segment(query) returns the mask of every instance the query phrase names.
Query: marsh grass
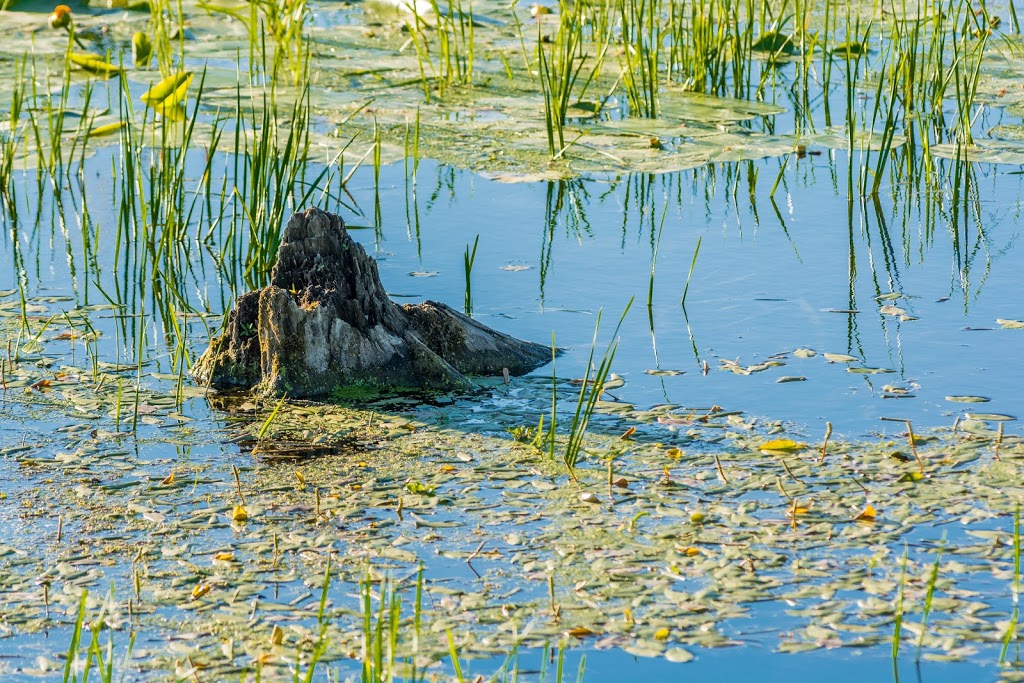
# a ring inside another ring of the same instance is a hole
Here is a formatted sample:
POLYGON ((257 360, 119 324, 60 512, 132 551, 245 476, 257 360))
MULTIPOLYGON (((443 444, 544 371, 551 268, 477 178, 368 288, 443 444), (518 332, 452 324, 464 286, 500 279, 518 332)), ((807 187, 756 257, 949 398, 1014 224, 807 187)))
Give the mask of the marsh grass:
POLYGON ((537 47, 536 51, 540 86, 544 103, 544 120, 549 152, 552 159, 559 159, 567 148, 565 133, 566 118, 570 106, 574 100, 582 100, 590 86, 601 71, 609 43, 605 42, 597 47, 597 54, 587 74, 583 71, 590 57, 584 37, 584 4, 577 3, 570 7, 562 1, 560 8, 558 27, 548 49, 543 34, 543 25, 538 23, 537 47))
MULTIPOLYGON (((575 410, 569 428, 565 450, 562 457, 563 462, 571 478, 576 481, 575 469, 581 455, 584 438, 591 419, 594 414, 597 404, 604 392, 604 386, 611 372, 612 365, 619 342, 619 332, 633 303, 632 297, 624 309, 612 334, 611 339, 596 368, 593 364, 601 322, 602 312, 598 312, 593 339, 584 377, 579 393, 575 410)), ((553 416, 555 408, 553 397, 553 416)))
POLYGON ((940 545, 936 553, 936 557, 927 577, 925 598, 923 607, 921 629, 918 640, 916 658, 919 662, 927 633, 929 619, 933 606, 934 597, 936 586, 938 580, 940 567, 943 551, 944 541, 940 545))
POLYGON ((632 117, 656 118, 659 112, 660 62, 663 41, 661 17, 662 11, 661 0, 622 0, 620 7, 623 38, 620 60, 622 65, 622 81, 625 87, 632 117))
POLYGON ((898 660, 900 645, 902 637, 902 629, 904 617, 904 607, 905 591, 907 578, 908 550, 905 549, 902 560, 900 580, 898 586, 898 590, 895 607, 891 654, 894 663, 898 660))
POLYGON ((472 246, 472 250, 467 244, 464 255, 464 274, 465 280, 464 303, 464 311, 466 315, 472 316, 473 310, 472 281, 471 277, 479 243, 480 236, 477 235, 472 246))
POLYGON ((1003 636, 999 659, 1000 664, 1005 664, 1010 644, 1016 640, 1019 617, 1019 597, 1021 574, 1021 545, 1020 522, 1020 504, 1017 503, 1014 515, 1013 538, 1013 582, 1011 586, 1011 593, 1013 608, 1011 617, 1003 636))
MULTIPOLYGON (((80 600, 67 653, 62 678, 63 683, 87 683, 94 666, 101 683, 114 683, 114 645, 113 632, 109 631, 105 647, 101 643, 102 634, 106 625, 105 616, 105 607, 86 624, 88 596, 88 591, 83 590, 80 600), (84 662, 79 662, 79 657, 82 653, 83 637, 87 630, 92 635, 84 651, 84 662)), ((128 668, 135 641, 134 631, 130 634, 121 663, 120 670, 125 673, 128 668)))
POLYGON ((446 90, 456 86, 472 85, 475 59, 475 25, 471 0, 464 9, 462 0, 453 0, 443 10, 436 0, 428 0, 435 23, 431 24, 413 2, 408 6, 412 19, 405 21, 416 53, 421 84, 425 99, 429 102, 432 94, 432 85, 436 85, 438 97, 444 98, 446 90))

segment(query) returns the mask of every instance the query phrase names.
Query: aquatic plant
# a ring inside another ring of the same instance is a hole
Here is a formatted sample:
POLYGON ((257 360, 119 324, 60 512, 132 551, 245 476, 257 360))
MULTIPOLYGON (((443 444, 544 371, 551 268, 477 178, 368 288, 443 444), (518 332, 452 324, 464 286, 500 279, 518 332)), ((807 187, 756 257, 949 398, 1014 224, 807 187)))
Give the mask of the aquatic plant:
POLYGON ((612 363, 619 344, 619 331, 633 303, 632 297, 625 307, 613 332, 609 343, 595 368, 593 363, 601 321, 602 311, 598 312, 593 339, 584 377, 581 384, 576 406, 569 428, 565 450, 562 457, 563 462, 571 478, 577 480, 575 470, 581 454, 584 437, 611 372, 612 363))
POLYGON ((567 148, 565 137, 565 125, 568 110, 573 98, 582 99, 601 69, 608 46, 607 42, 599 46, 588 76, 580 80, 590 56, 583 38, 584 20, 582 3, 577 3, 570 7, 563 1, 558 18, 558 27, 548 49, 542 33, 542 24, 538 22, 537 56, 539 80, 544 100, 544 117, 549 153, 552 159, 560 158, 567 148))
POLYGON ((473 242, 472 249, 467 245, 464 255, 464 274, 465 280, 464 303, 464 311, 467 315, 472 316, 473 308, 472 287, 471 276, 479 242, 479 235, 477 235, 473 242))

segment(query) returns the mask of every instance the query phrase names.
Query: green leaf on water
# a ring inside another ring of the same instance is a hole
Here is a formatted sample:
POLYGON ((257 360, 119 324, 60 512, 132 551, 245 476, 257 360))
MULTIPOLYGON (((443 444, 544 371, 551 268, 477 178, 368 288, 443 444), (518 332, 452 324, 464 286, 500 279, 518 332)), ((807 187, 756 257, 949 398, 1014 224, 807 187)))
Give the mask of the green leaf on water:
POLYGON ((946 401, 954 402, 977 403, 982 403, 990 401, 989 397, 964 395, 949 395, 945 397, 946 401))
POLYGON ((865 44, 857 41, 850 41, 837 44, 832 50, 832 54, 838 57, 849 56, 859 56, 864 54, 867 52, 867 48, 865 44))
POLYGON ((780 383, 799 382, 806 381, 806 377, 802 376, 784 376, 777 379, 775 383, 780 383))
POLYGON ((775 32, 768 32, 761 35, 757 41, 751 46, 753 50, 758 51, 787 54, 792 54, 796 51, 791 37, 775 32))
POLYGON ((1005 414, 993 413, 968 413, 964 416, 968 419, 984 421, 1012 421, 1018 419, 1014 416, 1005 414))
POLYGON ((826 353, 823 354, 826 360, 831 363, 845 363, 858 362, 861 360, 853 355, 826 353))

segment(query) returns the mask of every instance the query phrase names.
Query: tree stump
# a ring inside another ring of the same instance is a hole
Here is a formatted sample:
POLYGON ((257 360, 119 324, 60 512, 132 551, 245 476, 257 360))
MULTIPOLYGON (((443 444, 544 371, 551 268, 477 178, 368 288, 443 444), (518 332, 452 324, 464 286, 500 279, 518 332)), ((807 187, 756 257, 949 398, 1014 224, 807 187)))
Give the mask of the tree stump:
POLYGON ((217 388, 246 388, 262 394, 303 398, 322 398, 339 389, 359 385, 389 389, 423 388, 462 391, 473 386, 467 375, 524 374, 552 360, 550 347, 523 341, 491 329, 441 303, 429 301, 420 304, 399 306, 388 298, 379 278, 376 262, 348 235, 341 217, 315 209, 292 215, 285 228, 270 286, 241 295, 228 316, 226 327, 196 363, 192 374, 198 382, 217 388))

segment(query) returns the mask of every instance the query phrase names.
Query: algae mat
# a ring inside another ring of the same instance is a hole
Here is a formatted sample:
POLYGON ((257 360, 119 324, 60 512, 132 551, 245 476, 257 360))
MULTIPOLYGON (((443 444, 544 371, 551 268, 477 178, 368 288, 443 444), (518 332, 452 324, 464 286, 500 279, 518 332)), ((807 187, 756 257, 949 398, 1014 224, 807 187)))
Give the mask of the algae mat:
MULTIPOLYGON (((484 658, 550 646, 607 649, 683 663, 713 648, 768 646, 783 652, 855 647, 887 658, 895 635, 905 654, 943 661, 1006 662, 1005 677, 1016 677, 1016 607, 1020 538, 1016 523, 1024 442, 977 418, 934 433, 879 438, 871 443, 816 442, 719 407, 657 406, 645 411, 614 400, 602 401, 586 438, 578 482, 527 439, 538 416, 551 411, 551 380, 537 377, 482 388, 475 396, 361 398, 359 408, 299 403, 257 404, 245 398, 207 397, 195 386, 182 394, 170 377, 145 376, 136 399, 137 369, 68 365, 67 330, 53 322, 31 349, 4 359, 3 493, 0 579, 5 601, 1 636, 20 648, 5 670, 60 677, 80 608, 86 619, 79 667, 93 629, 105 651, 110 638, 118 664, 134 640, 124 671, 132 678, 284 677, 353 673, 372 659, 374 633, 380 633, 393 671, 406 676, 450 676, 484 658), (751 619, 769 608, 780 616, 771 620, 751 619)), ((579 388, 556 380, 560 419, 568 421, 579 388)), ((566 448, 561 434, 553 447, 557 456, 566 448)))

